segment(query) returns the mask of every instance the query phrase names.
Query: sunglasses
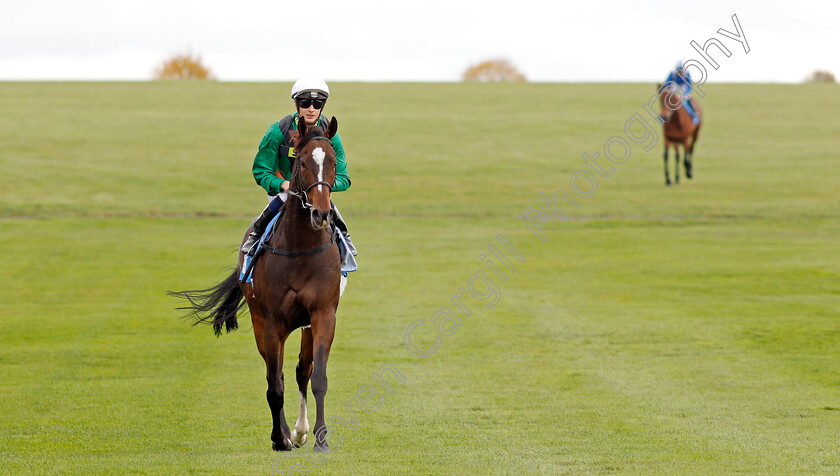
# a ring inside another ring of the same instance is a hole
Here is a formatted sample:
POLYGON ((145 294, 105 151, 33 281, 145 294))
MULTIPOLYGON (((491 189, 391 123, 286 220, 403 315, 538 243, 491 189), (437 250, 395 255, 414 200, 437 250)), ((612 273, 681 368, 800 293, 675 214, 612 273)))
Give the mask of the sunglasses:
POLYGON ((326 101, 322 99, 302 98, 297 100, 297 105, 305 109, 311 107, 309 106, 313 106, 318 110, 322 109, 326 101))

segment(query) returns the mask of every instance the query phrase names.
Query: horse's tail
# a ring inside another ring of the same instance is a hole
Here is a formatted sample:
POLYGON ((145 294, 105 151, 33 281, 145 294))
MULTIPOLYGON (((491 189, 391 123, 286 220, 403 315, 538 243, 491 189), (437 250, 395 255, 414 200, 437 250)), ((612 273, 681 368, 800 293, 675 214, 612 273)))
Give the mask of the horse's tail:
POLYGON ((217 336, 221 335, 222 325, 229 332, 238 328, 237 316, 239 311, 245 306, 244 294, 239 284, 239 270, 235 268, 231 275, 217 285, 207 289, 175 292, 169 291, 168 294, 176 297, 185 299, 189 302, 189 306, 178 308, 180 310, 189 310, 184 318, 193 318, 197 321, 193 325, 201 323, 211 323, 217 336))

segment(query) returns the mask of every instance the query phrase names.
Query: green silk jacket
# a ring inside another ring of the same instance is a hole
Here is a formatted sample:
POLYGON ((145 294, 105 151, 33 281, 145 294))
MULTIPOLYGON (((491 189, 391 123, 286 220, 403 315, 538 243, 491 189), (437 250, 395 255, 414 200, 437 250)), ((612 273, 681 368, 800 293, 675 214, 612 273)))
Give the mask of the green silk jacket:
MULTIPOLYGON (((252 170, 255 181, 271 196, 278 194, 282 191, 282 185, 291 174, 289 157, 280 157, 280 146, 285 140, 278 121, 274 123, 269 127, 261 141, 253 163, 252 170), (278 170, 283 178, 275 175, 278 170)), ((348 173, 345 153, 340 136, 337 132, 332 138, 331 142, 337 158, 336 175, 336 183, 331 191, 336 192, 346 191, 350 186, 351 182, 348 173)), ((292 127, 289 132, 297 131, 297 123, 300 117, 296 112, 292 119, 292 127)), ((327 123, 325 117, 321 116, 319 125, 326 130, 327 123)), ((289 155, 293 154, 293 149, 289 148, 289 155)))

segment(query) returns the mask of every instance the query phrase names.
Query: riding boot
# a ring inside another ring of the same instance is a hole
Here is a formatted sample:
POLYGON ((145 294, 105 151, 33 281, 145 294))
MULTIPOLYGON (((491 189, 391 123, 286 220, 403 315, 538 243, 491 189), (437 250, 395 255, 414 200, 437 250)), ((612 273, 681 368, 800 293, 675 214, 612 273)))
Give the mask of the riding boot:
POLYGON ((256 244, 259 240, 265 230, 265 227, 278 212, 272 211, 270 206, 267 206, 262 212, 252 223, 253 229, 246 241, 241 248, 241 252, 252 256, 256 250, 256 244))
POLYGON ((357 256, 357 251, 350 237, 346 223, 343 219, 337 207, 333 203, 334 218, 334 222, 336 226, 341 232, 345 239, 347 243, 349 250, 353 256, 357 256))
POLYGON ((695 125, 699 125, 700 122, 702 122, 702 117, 700 116, 699 107, 697 103, 695 98, 693 96, 689 98, 689 103, 692 109, 693 113, 693 115, 696 119, 695 125))

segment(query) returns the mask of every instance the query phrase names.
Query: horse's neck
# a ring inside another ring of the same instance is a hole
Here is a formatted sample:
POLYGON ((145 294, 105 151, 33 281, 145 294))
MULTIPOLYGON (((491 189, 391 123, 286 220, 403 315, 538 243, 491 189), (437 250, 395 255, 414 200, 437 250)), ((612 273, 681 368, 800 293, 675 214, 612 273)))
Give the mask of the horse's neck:
POLYGON ((679 108, 673 111, 672 111, 670 119, 666 125, 675 132, 677 132, 687 127, 691 121, 690 115, 684 105, 681 104, 679 108))
POLYGON ((675 121, 677 126, 681 128, 686 128, 690 127, 692 121, 689 113, 685 105, 686 104, 681 104, 679 109, 675 110, 675 121))
POLYGON ((328 229, 324 229, 316 230, 312 228, 310 215, 309 211, 303 208, 299 199, 290 195, 288 200, 285 205, 284 214, 280 222, 276 233, 273 239, 275 247, 282 245, 281 247, 290 251, 300 251, 308 249, 321 244, 326 241, 324 238, 329 236, 328 229))

